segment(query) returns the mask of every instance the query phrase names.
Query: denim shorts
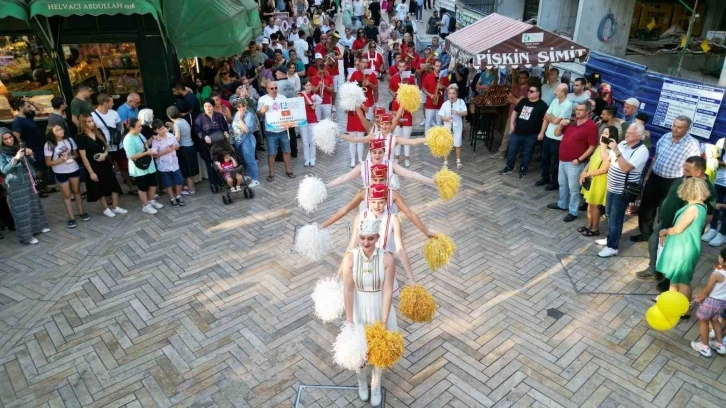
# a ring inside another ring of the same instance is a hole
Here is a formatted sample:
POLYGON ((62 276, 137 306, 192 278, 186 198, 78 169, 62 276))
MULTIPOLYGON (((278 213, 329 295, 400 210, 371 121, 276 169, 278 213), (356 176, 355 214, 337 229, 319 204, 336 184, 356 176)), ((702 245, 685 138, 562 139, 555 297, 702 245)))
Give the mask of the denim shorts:
POLYGON ((68 182, 71 178, 80 178, 80 170, 76 170, 75 172, 69 173, 54 173, 55 179, 57 184, 64 184, 68 182))
POLYGON ((279 142, 282 153, 291 153, 290 141, 287 132, 275 133, 270 132, 266 132, 267 148, 269 156, 275 156, 277 153, 277 147, 279 142))
POLYGON ((178 169, 174 171, 163 172, 159 172, 162 186, 164 189, 175 186, 180 186, 184 184, 184 181, 180 170, 178 169))

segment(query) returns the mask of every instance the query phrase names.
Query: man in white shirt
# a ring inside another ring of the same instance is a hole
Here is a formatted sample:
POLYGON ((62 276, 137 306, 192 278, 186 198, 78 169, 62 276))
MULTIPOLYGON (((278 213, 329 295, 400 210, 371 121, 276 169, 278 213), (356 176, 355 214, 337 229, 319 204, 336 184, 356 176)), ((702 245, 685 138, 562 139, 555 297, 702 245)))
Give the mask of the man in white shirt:
POLYGON ((586 82, 584 78, 576 78, 573 84, 573 91, 575 92, 567 94, 567 98, 572 104, 574 109, 578 103, 583 102, 591 98, 590 97, 589 93, 585 92, 585 86, 586 82))
POLYGON ((125 135, 122 132, 122 123, 120 117, 116 111, 112 109, 113 105, 113 100, 109 94, 102 93, 97 96, 97 109, 92 112, 91 116, 97 129, 101 131, 105 137, 109 148, 110 155, 115 161, 125 183, 128 186, 130 194, 133 190, 133 186, 129 177, 128 169, 127 165, 128 161, 124 151, 122 142, 125 135), (117 139, 118 143, 112 143, 112 139, 117 139), (112 133, 116 133, 116 135, 112 138, 112 133))
POLYGON ((269 39, 271 38, 271 34, 275 33, 281 29, 275 25, 274 22, 275 22, 274 17, 269 17, 268 21, 268 25, 265 26, 263 32, 264 37, 268 38, 269 39))
POLYGON ((555 90, 559 84, 559 71, 557 68, 551 67, 547 74, 547 82, 541 86, 542 91, 542 95, 541 99, 549 105, 550 105, 555 98, 555 90))
POLYGON ((305 39, 305 34, 303 30, 299 30, 298 34, 300 38, 295 40, 294 41, 294 47, 298 56, 306 66, 309 64, 309 60, 308 53, 309 45, 305 39))
POLYGON ((288 129, 274 131, 268 130, 270 125, 268 122, 267 112, 271 110, 279 110, 280 106, 279 102, 288 99, 284 96, 278 94, 278 83, 274 81, 267 81, 266 89, 267 94, 259 98, 257 106, 257 115, 265 125, 265 134, 267 142, 268 160, 268 164, 269 174, 267 178, 268 182, 274 182, 274 172, 275 158, 279 144, 281 150, 283 154, 283 159, 286 170, 286 175, 290 178, 296 178, 291 166, 291 157, 290 134, 288 129))
MULTIPOLYGON (((452 84, 447 87, 447 93, 448 99, 444 102, 439 110, 438 114, 443 122, 444 126, 452 130, 454 137, 454 144, 456 155, 456 163, 457 169, 462 169, 461 157, 461 153, 463 126, 463 119, 467 114, 467 108, 465 102, 458 98, 458 85, 452 84)), ((444 166, 448 166, 448 160, 444 160, 444 166)))
MULTIPOLYGON (((568 88, 566 84, 558 84, 553 92, 555 97, 551 103, 545 115, 545 119, 548 123, 541 151, 542 158, 541 163, 541 171, 542 177, 539 181, 535 183, 535 186, 546 186, 544 190, 551 191, 558 190, 559 145, 563 137, 555 135, 555 130, 563 119, 569 119, 573 110, 572 103, 566 97, 568 88)), ((553 69, 548 76, 550 76, 553 69)))
POLYGON ((450 17, 446 9, 442 8, 441 7, 440 13, 441 17, 442 17, 440 22, 438 23, 440 26, 440 30, 439 34, 442 39, 444 39, 449 35, 449 31, 450 17))

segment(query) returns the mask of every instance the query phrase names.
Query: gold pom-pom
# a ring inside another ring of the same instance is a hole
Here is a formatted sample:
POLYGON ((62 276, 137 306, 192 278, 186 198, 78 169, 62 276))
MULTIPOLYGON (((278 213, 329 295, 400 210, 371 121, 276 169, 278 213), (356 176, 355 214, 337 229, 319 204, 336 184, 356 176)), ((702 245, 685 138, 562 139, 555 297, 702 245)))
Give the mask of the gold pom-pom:
POLYGON ((440 158, 447 158, 453 148, 454 142, 453 135, 451 131, 445 127, 441 126, 434 126, 429 129, 425 136, 426 142, 430 149, 432 156, 440 158))
POLYGON ((400 292, 400 298, 399 309, 404 316, 416 322, 431 322, 433 318, 436 308, 436 303, 433 296, 421 285, 411 285, 403 288, 400 292))
POLYGON ((402 335, 397 332, 387 330, 380 321, 365 327, 365 331, 368 348, 368 363, 376 367, 385 369, 395 365, 402 356, 404 351, 404 344, 402 335))
POLYGON ((398 102, 403 109, 413 114, 418 110, 421 104, 421 95, 418 87, 413 85, 405 84, 400 84, 396 97, 398 102))
POLYGON ((439 192, 439 197, 444 200, 450 200, 459 192, 461 181, 461 177, 454 172, 446 168, 443 168, 433 175, 433 180, 437 187, 439 192))
POLYGON ((456 250, 456 245, 450 237, 442 234, 436 234, 436 236, 427 240, 423 249, 423 255, 432 271, 436 271, 445 265, 448 264, 452 255, 456 250))

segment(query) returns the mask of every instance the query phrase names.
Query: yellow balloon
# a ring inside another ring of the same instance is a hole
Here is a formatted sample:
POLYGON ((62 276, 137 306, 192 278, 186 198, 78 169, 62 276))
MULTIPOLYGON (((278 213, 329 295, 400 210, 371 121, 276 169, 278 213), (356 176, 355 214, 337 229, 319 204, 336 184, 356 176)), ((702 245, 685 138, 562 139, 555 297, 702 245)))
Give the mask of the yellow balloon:
POLYGON ((664 315, 670 318, 679 318, 687 312, 689 308, 689 302, 686 296, 679 292, 671 291, 667 291, 660 294, 658 297, 656 305, 664 315))
POLYGON ((650 307, 646 313, 646 319, 648 323, 653 329, 661 331, 669 330, 673 328, 677 324, 679 320, 678 318, 670 319, 664 315, 660 309, 655 305, 650 307))

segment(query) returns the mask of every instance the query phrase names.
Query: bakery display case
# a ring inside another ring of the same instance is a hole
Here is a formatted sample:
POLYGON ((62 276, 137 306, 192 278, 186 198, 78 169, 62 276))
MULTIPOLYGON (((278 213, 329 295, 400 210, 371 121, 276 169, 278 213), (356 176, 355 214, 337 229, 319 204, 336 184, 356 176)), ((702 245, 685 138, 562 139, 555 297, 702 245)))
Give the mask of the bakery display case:
POLYGON ((144 102, 143 89, 143 84, 136 51, 135 43, 92 43, 90 44, 76 44, 63 46, 64 55, 69 67, 69 75, 71 84, 74 88, 80 84, 87 84, 93 88, 95 94, 102 93, 108 93, 117 101, 124 102, 128 94, 134 92, 139 94, 144 102))
POLYGON ((13 36, 0 36, 0 121, 11 121, 16 113, 12 108, 12 101, 26 96, 43 107, 43 112, 36 112, 36 119, 44 119, 52 110, 50 99, 60 94, 57 79, 54 72, 53 63, 40 45, 39 41, 33 35, 17 35, 13 36))

